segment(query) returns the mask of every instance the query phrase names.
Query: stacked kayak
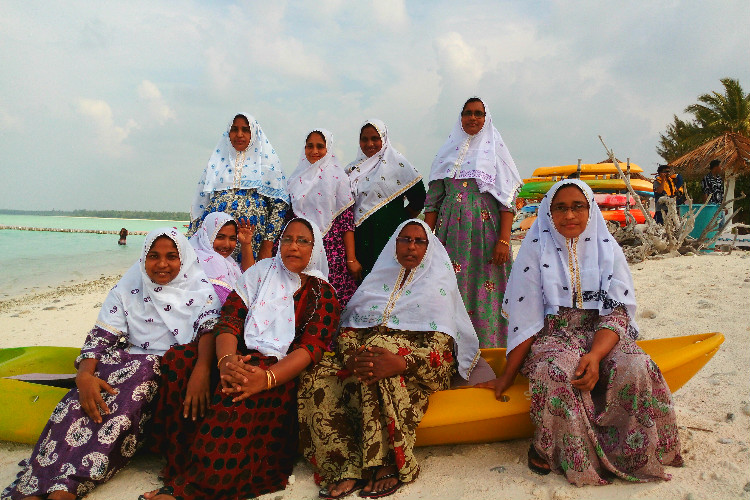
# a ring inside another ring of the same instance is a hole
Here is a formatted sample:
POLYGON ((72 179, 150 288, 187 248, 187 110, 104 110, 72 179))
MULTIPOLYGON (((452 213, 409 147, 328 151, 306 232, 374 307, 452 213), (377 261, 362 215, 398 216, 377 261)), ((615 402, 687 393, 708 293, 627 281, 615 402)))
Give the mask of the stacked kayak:
MULTIPOLYGON (((445 444, 491 442, 532 436, 533 427, 529 417, 528 381, 519 375, 505 394, 507 401, 497 401, 492 390, 477 388, 463 388, 437 392, 430 396, 428 410, 417 430, 417 446, 445 444)), ((0 440, 35 443, 55 406, 66 393, 66 389, 12 379, 6 377, 30 373, 38 374, 55 373, 74 374, 73 361, 80 351, 76 348, 54 347, 26 347, 0 350, 0 440)), ((701 369, 716 352, 725 338, 719 332, 637 342, 652 358, 660 368, 671 390, 676 391, 701 369)), ((502 372, 505 362, 505 349, 482 349, 482 355, 497 374, 502 372)))

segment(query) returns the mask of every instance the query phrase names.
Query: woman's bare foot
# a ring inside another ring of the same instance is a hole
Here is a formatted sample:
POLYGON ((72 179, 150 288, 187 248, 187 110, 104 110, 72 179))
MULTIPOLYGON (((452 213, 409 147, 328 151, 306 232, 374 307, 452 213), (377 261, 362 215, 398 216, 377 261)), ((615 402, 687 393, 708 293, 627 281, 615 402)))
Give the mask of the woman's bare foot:
POLYGON ((387 466, 382 466, 373 473, 367 485, 363 488, 362 493, 377 493, 392 489, 400 483, 398 476, 398 468, 394 465, 387 466))
POLYGON ((76 500, 76 494, 65 491, 54 491, 47 496, 47 500, 76 500))
POLYGON ((165 493, 160 493, 163 489, 157 489, 152 491, 145 493, 139 497, 139 499, 154 500, 175 500, 175 497, 169 494, 165 493))

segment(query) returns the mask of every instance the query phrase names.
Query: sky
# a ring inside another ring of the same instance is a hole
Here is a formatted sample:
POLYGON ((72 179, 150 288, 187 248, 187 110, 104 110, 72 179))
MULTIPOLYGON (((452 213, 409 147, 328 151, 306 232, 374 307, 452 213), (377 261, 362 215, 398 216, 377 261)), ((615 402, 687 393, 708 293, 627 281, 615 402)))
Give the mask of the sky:
POLYGON ((621 161, 628 157, 648 173, 656 172, 658 135, 702 93, 722 90, 719 78, 735 78, 750 91, 750 4, 747 0, 695 1, 448 1, 358 0, 280 1, 84 1, 56 2, 0 0, 0 174, 3 178, 0 208, 35 210, 106 209, 188 211, 199 178, 213 149, 234 114, 245 111, 256 118, 278 153, 287 176, 296 168, 308 130, 319 126, 333 131, 334 150, 343 166, 356 158, 359 128, 367 118, 381 118, 387 125, 392 143, 427 179, 434 155, 447 138, 467 97, 481 96, 524 178, 539 167, 602 161, 607 155, 598 138, 600 134, 621 161))

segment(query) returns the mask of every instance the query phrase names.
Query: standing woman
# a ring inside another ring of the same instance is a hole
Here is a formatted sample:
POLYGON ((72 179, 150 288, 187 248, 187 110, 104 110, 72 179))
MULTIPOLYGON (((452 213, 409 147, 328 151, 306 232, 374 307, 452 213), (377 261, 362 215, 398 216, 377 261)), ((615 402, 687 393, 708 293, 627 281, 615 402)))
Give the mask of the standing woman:
POLYGON ((187 239, 172 227, 153 230, 146 236, 140 260, 131 267, 109 293, 76 361, 77 370, 76 385, 55 408, 28 461, 24 461, 17 480, 0 494, 3 499, 28 499, 73 500, 88 493, 96 486, 105 482, 126 465, 144 440, 144 427, 151 417, 149 406, 158 389, 160 357, 173 345, 186 343, 208 336, 219 315, 218 300, 187 239))
POLYGON ((402 154, 391 145, 386 126, 381 120, 370 119, 361 127, 359 139, 360 151, 355 161, 345 168, 350 177, 355 203, 354 207, 355 239, 358 258, 363 270, 363 277, 369 274, 386 243, 397 227, 407 219, 416 217, 421 212, 424 205, 426 193, 421 176, 402 154), (404 207, 404 197, 409 202, 408 206, 404 207))
POLYGON ((194 234, 208 213, 225 211, 238 221, 246 218, 255 228, 252 247, 255 260, 271 257, 273 242, 281 232, 285 213, 289 205, 289 197, 285 189, 286 183, 278 156, 256 120, 249 114, 242 113, 235 116, 214 150, 203 172, 190 210, 191 222, 188 234, 194 234))
POLYGON ((331 132, 325 129, 319 128, 310 132, 306 139, 303 154, 296 169, 289 179, 287 189, 290 194, 293 216, 303 217, 315 223, 320 229, 323 236, 323 245, 327 256, 329 272, 328 281, 336 291, 337 297, 342 308, 347 304, 357 287, 356 281, 360 281, 362 268, 356 257, 355 248, 353 200, 349 178, 344 170, 338 163, 333 151, 331 132))
POLYGON ((590 188, 580 180, 564 180, 554 185, 542 200, 537 219, 522 243, 508 286, 502 313, 508 317, 510 327, 506 368, 499 378, 479 386, 493 387, 498 398, 511 384, 520 370, 529 380, 531 398, 530 413, 536 428, 528 456, 528 467, 538 474, 548 474, 551 470, 565 475, 569 482, 578 486, 607 484, 615 476, 628 481, 643 482, 670 478, 664 467, 682 465, 678 432, 671 393, 659 369, 637 344, 636 306, 633 281, 623 252, 608 230, 590 188))
POLYGON ((512 264, 510 236, 515 209, 515 198, 522 185, 522 181, 512 158, 482 101, 475 97, 468 99, 453 130, 433 161, 425 210, 425 220, 445 246, 451 258, 465 305, 479 337, 481 347, 505 347, 507 336, 507 321, 500 315, 500 306, 512 264))

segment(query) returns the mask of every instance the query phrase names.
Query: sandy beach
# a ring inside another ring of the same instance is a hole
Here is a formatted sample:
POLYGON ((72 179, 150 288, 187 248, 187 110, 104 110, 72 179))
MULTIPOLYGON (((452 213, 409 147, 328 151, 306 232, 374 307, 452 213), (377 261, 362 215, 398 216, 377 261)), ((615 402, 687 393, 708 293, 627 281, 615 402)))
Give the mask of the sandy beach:
MULTIPOLYGON (((575 488, 560 475, 536 476, 526 466, 527 439, 488 444, 425 447, 416 449, 422 472, 416 482, 401 488, 393 499, 601 499, 717 499, 750 498, 750 315, 750 252, 735 252, 731 255, 716 254, 651 260, 632 266, 639 309, 638 321, 642 339, 649 339, 716 331, 724 333, 726 339, 718 353, 696 376, 674 395, 685 461, 684 468, 669 468, 674 478, 667 482, 632 484, 617 480, 610 486, 575 488)), ((0 301, 0 347, 35 345, 80 346, 96 318, 107 292, 119 277, 113 276, 87 283, 62 287, 45 293, 0 301)), ((109 482, 85 498, 93 500, 134 499, 141 493, 157 487, 160 461, 156 456, 141 455, 109 482)), ((261 497, 269 500, 317 498, 318 487, 313 483, 311 467, 299 460, 287 490, 261 497)), ((19 469, 16 463, 29 456, 32 446, 0 441, 0 489, 12 481, 19 469)))

